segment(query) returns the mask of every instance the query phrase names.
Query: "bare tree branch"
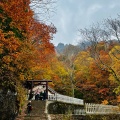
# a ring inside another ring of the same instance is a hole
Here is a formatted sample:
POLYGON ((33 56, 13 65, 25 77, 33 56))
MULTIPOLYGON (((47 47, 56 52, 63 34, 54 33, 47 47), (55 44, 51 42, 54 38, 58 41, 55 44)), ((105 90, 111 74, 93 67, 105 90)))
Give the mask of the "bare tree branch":
POLYGON ((31 0, 31 4, 30 5, 31 9, 35 12, 35 15, 34 16, 37 21, 46 22, 50 21, 50 19, 53 15, 54 13, 55 15, 56 7, 57 0, 31 0))

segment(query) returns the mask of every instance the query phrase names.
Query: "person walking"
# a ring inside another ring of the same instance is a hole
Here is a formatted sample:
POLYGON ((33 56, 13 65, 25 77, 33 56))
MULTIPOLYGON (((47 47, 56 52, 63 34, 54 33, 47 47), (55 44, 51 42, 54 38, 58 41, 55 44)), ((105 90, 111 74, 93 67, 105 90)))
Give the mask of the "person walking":
POLYGON ((44 90, 43 96, 43 100, 46 100, 46 91, 44 90))
POLYGON ((32 110, 32 105, 30 100, 27 105, 27 112, 29 116, 32 110))

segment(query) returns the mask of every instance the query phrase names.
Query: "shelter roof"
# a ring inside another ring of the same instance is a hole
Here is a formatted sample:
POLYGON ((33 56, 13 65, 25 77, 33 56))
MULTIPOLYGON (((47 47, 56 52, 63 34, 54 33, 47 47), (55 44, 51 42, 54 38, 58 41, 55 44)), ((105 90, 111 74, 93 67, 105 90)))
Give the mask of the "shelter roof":
POLYGON ((48 80, 45 79, 41 80, 27 80, 27 82, 52 82, 52 80, 48 80))

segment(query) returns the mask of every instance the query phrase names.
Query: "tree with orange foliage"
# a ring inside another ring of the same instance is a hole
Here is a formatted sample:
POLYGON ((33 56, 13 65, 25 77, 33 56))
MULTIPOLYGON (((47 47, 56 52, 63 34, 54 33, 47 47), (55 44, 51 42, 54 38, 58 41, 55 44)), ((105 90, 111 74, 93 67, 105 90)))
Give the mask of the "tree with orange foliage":
MULTIPOLYGON (((114 92, 113 91, 116 86, 117 85, 113 82, 109 80, 109 78, 110 72, 106 70, 101 70, 96 64, 94 60, 91 56, 90 52, 86 50, 79 53, 74 63, 75 65, 76 70, 75 74, 75 78, 77 90, 76 92, 78 97, 79 94, 79 97, 83 99, 87 102, 91 102, 100 103, 105 100, 106 100, 111 104, 116 102, 115 100, 116 96, 114 92)), ((100 57, 106 62, 109 64, 107 60, 109 60, 104 52, 104 55, 102 50, 102 53, 100 57)))
POLYGON ((119 18, 115 19, 108 19, 105 23, 106 26, 104 28, 98 24, 99 25, 92 26, 92 27, 88 29, 86 28, 82 30, 80 30, 81 34, 82 36, 83 34, 83 38, 87 40, 91 43, 91 47, 90 45, 89 50, 91 54, 91 55, 94 59, 94 63, 95 62, 97 67, 102 70, 107 71, 105 72, 109 73, 109 78, 107 79, 111 80, 112 78, 112 82, 114 81, 115 85, 117 82, 118 86, 114 86, 116 87, 114 91, 116 91, 117 94, 119 94, 120 88, 119 83, 120 85, 119 71, 116 70, 117 67, 115 67, 117 62, 117 66, 119 66, 118 62, 120 60, 119 57, 119 52, 120 54, 119 47, 119 42, 120 42, 118 34, 119 34, 120 22, 119 18), (114 36, 115 39, 113 40, 111 36, 114 36))
POLYGON ((39 65, 41 70, 42 64, 42 63, 47 64, 47 60, 49 55, 54 52, 54 48, 52 43, 50 43, 50 39, 51 40, 53 35, 56 31, 55 27, 52 25, 45 25, 47 24, 37 22, 33 17, 34 13, 31 9, 29 5, 30 5, 30 0, 17 0, 19 1, 13 0, 1 0, 0 3, 0 67, 0 89, 1 89, 3 93, 7 94, 9 90, 10 91, 16 93, 17 91, 17 99, 20 108, 26 98, 25 97, 23 83, 28 79, 32 79, 34 78, 36 74, 34 70, 35 66, 39 65))

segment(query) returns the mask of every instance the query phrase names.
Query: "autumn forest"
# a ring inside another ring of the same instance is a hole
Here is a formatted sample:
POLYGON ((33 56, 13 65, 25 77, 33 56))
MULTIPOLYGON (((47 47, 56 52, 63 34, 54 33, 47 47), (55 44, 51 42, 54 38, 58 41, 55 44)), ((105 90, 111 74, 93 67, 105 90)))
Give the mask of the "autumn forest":
MULTIPOLYGON (((120 44, 120 17, 118 14, 118 18, 114 19, 110 18, 106 19, 102 24, 96 24, 89 28, 81 29, 78 30, 83 40, 77 46, 70 44, 65 47, 62 52, 58 52, 52 42, 53 37, 57 30, 53 23, 49 25, 43 22, 36 19, 33 9, 31 9, 30 4, 32 2, 40 2, 39 0, 0 0, 0 89, 5 95, 9 91, 17 94, 17 98, 19 109, 21 109, 23 104, 24 104, 26 91, 25 84, 26 80, 35 79, 41 80, 44 79, 52 80, 52 84, 51 82, 50 85, 54 90, 61 94, 71 96, 82 99, 86 102, 94 103, 118 105, 120 101, 120 44)), ((45 5, 43 2, 40 3, 45 5)))

